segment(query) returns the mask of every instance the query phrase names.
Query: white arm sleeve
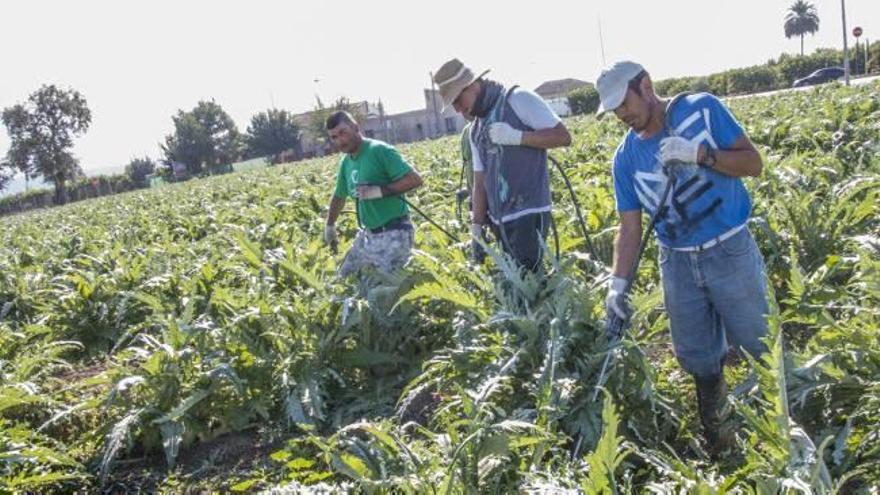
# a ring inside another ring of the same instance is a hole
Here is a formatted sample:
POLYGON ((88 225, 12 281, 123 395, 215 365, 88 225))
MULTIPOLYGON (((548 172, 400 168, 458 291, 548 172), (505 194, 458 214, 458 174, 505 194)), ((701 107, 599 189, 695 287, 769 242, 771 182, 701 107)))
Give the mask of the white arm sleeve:
POLYGON ((533 129, 538 130, 550 129, 555 127, 562 121, 550 107, 544 99, 532 91, 520 88, 516 88, 510 96, 509 101, 517 116, 522 122, 533 129))
POLYGON ((471 133, 469 133, 468 138, 470 146, 471 151, 473 171, 476 172, 484 172, 484 168, 477 147, 474 142, 471 133))

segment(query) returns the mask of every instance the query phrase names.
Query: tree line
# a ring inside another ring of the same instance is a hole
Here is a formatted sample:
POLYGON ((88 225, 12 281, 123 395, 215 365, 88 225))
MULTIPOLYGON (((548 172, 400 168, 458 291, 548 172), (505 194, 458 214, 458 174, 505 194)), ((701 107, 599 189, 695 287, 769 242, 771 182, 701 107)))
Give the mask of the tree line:
MULTIPOLYGON (((175 130, 160 143, 163 158, 157 162, 148 157, 131 158, 122 177, 88 181, 78 160, 72 152, 74 140, 87 132, 91 124, 92 115, 85 97, 73 88, 64 89, 54 85, 44 85, 29 96, 27 100, 2 110, 2 120, 10 138, 10 147, 0 164, 0 191, 16 174, 22 174, 27 181, 39 179, 53 186, 52 203, 58 204, 103 194, 105 190, 116 192, 149 186, 148 175, 155 174, 173 178, 172 164, 183 164, 187 176, 202 176, 229 170, 235 161, 259 157, 291 156, 300 157, 303 135, 309 134, 319 141, 326 140, 322 122, 329 113, 337 109, 346 109, 363 118, 347 98, 340 98, 329 106, 318 100, 303 127, 297 122, 293 113, 282 109, 272 108, 253 115, 245 133, 241 133, 228 113, 214 100, 200 101, 190 110, 179 110, 172 118, 175 130), (70 198, 72 184, 77 194, 70 198), (101 188, 99 183, 111 185, 101 188)), ((34 207, 45 206, 45 199, 36 194, 22 194, 17 200, 29 198, 34 207)))
MULTIPOLYGON (((320 143, 327 143, 323 123, 329 113, 338 109, 349 110, 360 122, 362 110, 343 97, 326 106, 319 98, 307 119, 297 121, 290 111, 274 108, 255 114, 243 134, 238 130, 232 118, 213 100, 200 101, 190 110, 179 110, 172 118, 175 130, 160 143, 163 158, 157 162, 148 157, 133 158, 126 166, 123 177, 104 180, 110 187, 102 189, 93 181, 87 181, 79 162, 72 152, 74 139, 83 136, 90 126, 92 115, 84 96, 74 89, 45 85, 30 95, 26 101, 4 109, 1 117, 10 138, 10 147, 0 164, 0 191, 17 173, 29 180, 41 179, 53 186, 51 204, 68 203, 70 184, 76 184, 75 200, 102 194, 101 190, 120 191, 149 186, 147 177, 152 174, 172 177, 172 163, 183 164, 187 176, 202 176, 228 171, 236 160, 260 157, 277 157, 292 150, 294 158, 302 157, 302 141, 306 135, 320 143)), ((751 93, 789 87, 793 81, 823 67, 842 64, 843 55, 839 50, 821 49, 808 56, 783 55, 762 65, 729 70, 707 76, 672 78, 655 82, 655 89, 662 95, 671 95, 683 91, 708 91, 720 96, 751 93)), ((880 71, 880 41, 868 47, 862 46, 854 51, 850 62, 853 73, 880 71)), ((574 115, 593 113, 598 106, 598 94, 592 84, 569 93, 568 101, 574 115)), ((800 35, 786 26, 786 35, 800 35)), ((0 209, 8 202, 8 198, 0 201, 0 209)), ((45 198, 35 202, 44 207, 45 198)))

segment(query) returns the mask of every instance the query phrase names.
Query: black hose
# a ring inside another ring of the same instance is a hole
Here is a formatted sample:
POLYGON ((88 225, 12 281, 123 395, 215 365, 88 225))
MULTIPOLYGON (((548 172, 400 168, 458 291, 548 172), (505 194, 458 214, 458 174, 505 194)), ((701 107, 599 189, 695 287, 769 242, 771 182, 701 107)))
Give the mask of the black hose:
POLYGON ((628 293, 635 281, 638 271, 643 252, 652 233, 655 225, 661 214, 665 212, 665 205, 669 195, 674 186, 675 176, 670 174, 664 166, 664 171, 667 176, 667 183, 665 187, 659 203, 657 209, 651 217, 647 226, 645 233, 642 237, 636 258, 634 259, 627 284, 623 293, 628 293))
MULTIPOLYGON (((642 255, 653 230, 657 220, 664 211, 666 202, 675 182, 675 177, 669 173, 668 169, 663 167, 668 179, 657 208, 649 221, 646 231, 641 240, 638 251, 631 268, 631 274, 624 289, 624 294, 628 294, 636 279, 642 255)), ((606 334, 614 335, 608 348, 616 346, 622 338, 630 322, 619 317, 613 313, 607 316, 612 319, 607 323, 606 334)), ((607 377, 607 370, 611 360, 612 353, 608 351, 603 362, 594 392, 593 401, 597 398, 600 389, 604 384, 607 377)), ((572 455, 576 457, 580 439, 572 455)))
POLYGON ((459 238, 448 231, 441 226, 421 210, 415 206, 409 201, 405 197, 401 196, 401 199, 411 208, 422 216, 426 220, 432 225, 438 229, 451 239, 457 243, 462 242, 459 238))
POLYGON ((588 251, 595 261, 599 259, 591 241, 585 221, 581 212, 580 204, 572 185, 567 175, 559 162, 552 156, 548 154, 549 160, 553 162, 557 169, 560 173, 572 199, 578 221, 580 225, 588 251))
MULTIPOLYGON (((650 219, 644 234, 641 239, 637 254, 632 264, 630 274, 623 292, 625 294, 629 293, 637 277, 638 271, 643 253, 650 238, 656 222, 661 214, 664 210, 666 201, 673 187, 675 181, 673 176, 668 176, 668 180, 657 209, 650 219)), ((608 324, 608 332, 615 336, 610 344, 613 346, 621 339, 630 321, 613 315, 613 321, 608 324)), ((604 364, 602 374, 604 374, 605 368, 604 364)))
MULTIPOLYGON (((460 239, 442 227, 421 210, 414 205, 402 195, 399 195, 400 199, 407 205, 422 216, 431 224, 437 228, 455 242, 460 243, 460 239)), ((355 204, 355 210, 357 215, 358 225, 362 229, 364 228, 360 218, 359 209, 359 201, 357 197, 354 198, 355 204)))
MULTIPOLYGON (((676 176, 672 173, 667 165, 663 165, 663 171, 667 178, 667 183, 656 210, 652 216, 646 229, 646 233, 642 237, 637 256, 633 263, 629 278, 624 293, 628 293, 636 278, 641 257, 648 241, 661 214, 665 211, 667 199, 669 194, 673 188, 676 176)), ((683 92, 675 95, 666 105, 664 114, 664 124, 665 128, 670 135, 674 135, 670 117, 671 109, 683 98, 693 94, 692 92, 683 92)))

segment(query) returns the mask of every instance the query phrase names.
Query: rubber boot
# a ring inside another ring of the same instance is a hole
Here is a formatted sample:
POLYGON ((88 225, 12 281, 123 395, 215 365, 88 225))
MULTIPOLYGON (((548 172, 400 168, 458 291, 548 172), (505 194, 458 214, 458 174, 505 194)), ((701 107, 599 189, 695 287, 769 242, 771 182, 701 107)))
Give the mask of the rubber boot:
POLYGON ((728 428, 723 428, 730 414, 730 407, 727 396, 728 390, 723 374, 703 377, 695 377, 699 412, 708 451, 711 457, 715 458, 729 449, 734 443, 733 432, 728 428))

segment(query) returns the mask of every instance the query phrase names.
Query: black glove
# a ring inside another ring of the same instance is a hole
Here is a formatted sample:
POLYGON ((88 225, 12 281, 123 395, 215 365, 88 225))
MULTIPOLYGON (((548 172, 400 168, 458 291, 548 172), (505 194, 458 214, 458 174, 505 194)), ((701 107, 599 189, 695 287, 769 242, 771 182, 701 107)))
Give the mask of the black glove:
POLYGON ((621 340, 629 325, 629 321, 621 318, 614 312, 609 312, 606 317, 605 328, 606 337, 609 342, 616 342, 621 340))

